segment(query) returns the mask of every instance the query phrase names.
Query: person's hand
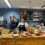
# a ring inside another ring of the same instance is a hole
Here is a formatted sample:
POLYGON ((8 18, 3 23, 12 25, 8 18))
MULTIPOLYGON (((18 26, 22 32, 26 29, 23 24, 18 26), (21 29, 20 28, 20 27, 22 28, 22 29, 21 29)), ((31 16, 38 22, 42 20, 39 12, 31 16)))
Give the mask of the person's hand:
POLYGON ((19 33, 19 31, 17 27, 14 31, 14 32, 19 33))

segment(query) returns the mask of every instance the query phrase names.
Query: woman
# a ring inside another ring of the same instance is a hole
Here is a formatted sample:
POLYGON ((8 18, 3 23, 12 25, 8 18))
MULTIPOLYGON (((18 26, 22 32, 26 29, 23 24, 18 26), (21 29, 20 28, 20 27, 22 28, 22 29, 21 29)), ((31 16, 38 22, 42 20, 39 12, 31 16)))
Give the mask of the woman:
POLYGON ((17 26, 18 25, 17 22, 14 21, 15 17, 13 16, 11 16, 10 19, 10 27, 13 31, 17 26))
POLYGON ((29 25, 26 23, 24 18, 21 18, 19 24, 18 25, 19 31, 26 31, 26 27, 29 25))

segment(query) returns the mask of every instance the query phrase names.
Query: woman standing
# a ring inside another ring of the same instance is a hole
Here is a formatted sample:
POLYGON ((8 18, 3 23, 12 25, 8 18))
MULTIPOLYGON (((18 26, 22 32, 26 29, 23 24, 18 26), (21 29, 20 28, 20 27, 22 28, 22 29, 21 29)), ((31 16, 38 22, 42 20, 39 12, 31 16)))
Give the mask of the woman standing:
POLYGON ((29 25, 25 22, 24 16, 23 18, 20 18, 20 23, 19 21, 18 27, 19 31, 26 31, 26 27, 29 25))
POLYGON ((11 16, 10 19, 10 27, 13 31, 17 26, 18 25, 17 22, 14 21, 15 17, 13 16, 11 16))

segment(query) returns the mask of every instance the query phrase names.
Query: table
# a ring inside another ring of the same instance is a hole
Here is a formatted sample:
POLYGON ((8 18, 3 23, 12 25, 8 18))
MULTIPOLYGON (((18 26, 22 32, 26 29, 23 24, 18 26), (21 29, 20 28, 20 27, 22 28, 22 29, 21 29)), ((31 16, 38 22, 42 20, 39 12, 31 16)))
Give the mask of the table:
POLYGON ((45 45, 45 37, 16 37, 14 38, 0 38, 0 45, 45 45))

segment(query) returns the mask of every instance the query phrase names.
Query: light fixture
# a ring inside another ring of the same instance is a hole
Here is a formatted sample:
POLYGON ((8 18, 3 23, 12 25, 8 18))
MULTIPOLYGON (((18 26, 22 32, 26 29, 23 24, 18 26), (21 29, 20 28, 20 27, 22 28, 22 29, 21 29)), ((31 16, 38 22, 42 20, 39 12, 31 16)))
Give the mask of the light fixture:
POLYGON ((45 5, 43 5, 42 8, 45 8, 45 5))
POLYGON ((7 4, 10 9, 11 7, 11 6, 8 0, 4 0, 6 4, 7 4))
POLYGON ((41 9, 41 7, 31 7, 34 9, 41 9))

